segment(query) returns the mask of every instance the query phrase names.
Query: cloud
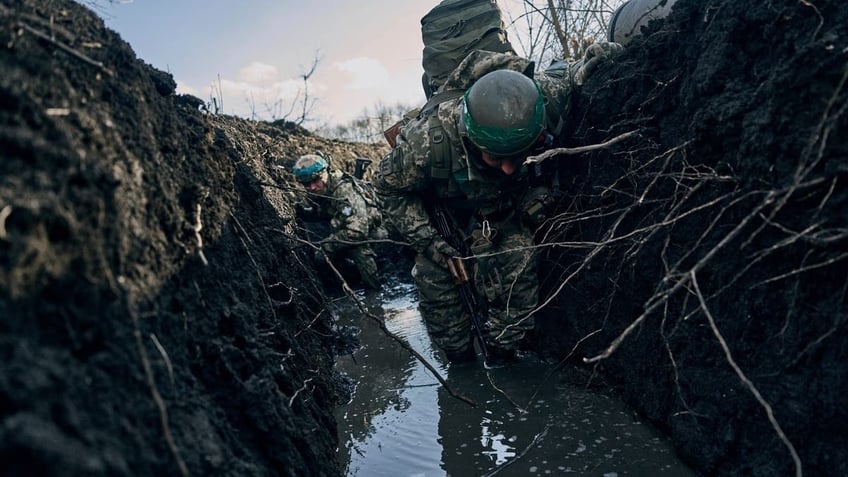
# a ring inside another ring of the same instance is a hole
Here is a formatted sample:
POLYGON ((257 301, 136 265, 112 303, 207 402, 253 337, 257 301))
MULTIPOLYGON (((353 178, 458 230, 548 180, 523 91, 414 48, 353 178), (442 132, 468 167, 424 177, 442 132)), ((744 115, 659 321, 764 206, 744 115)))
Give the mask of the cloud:
MULTIPOLYGON (((291 109, 294 102, 298 101, 302 88, 302 82, 298 79, 281 79, 266 76, 262 77, 240 76, 240 80, 220 79, 220 92, 224 99, 226 107, 225 111, 244 116, 265 119, 277 119, 287 115, 291 109), (248 82, 244 79, 254 80, 248 82)), ((217 91, 217 85, 213 82, 212 87, 213 91, 217 91)))
MULTIPOLYGON (((260 62, 253 62, 240 68, 234 79, 220 76, 210 82, 204 87, 199 87, 177 80, 177 92, 181 94, 191 94, 211 103, 213 97, 216 102, 223 101, 223 113, 250 118, 268 120, 280 119, 294 113, 292 106, 299 107, 298 102, 302 100, 303 82, 302 78, 283 78, 276 66, 260 62)), ((309 87, 311 91, 321 89, 310 82, 309 87)))
POLYGON ((357 57, 343 61, 334 63, 334 67, 350 75, 352 79, 345 84, 345 88, 351 90, 379 89, 389 84, 391 80, 391 76, 385 66, 378 60, 366 57, 357 57))
MULTIPOLYGON (((325 121, 347 122, 362 115, 363 111, 380 103, 389 105, 400 102, 413 104, 417 102, 416 98, 409 99, 409 84, 418 85, 418 79, 403 72, 393 73, 380 61, 367 57, 356 57, 333 63, 327 70, 318 69, 307 85, 310 104, 309 118, 325 121)), ((212 107, 220 108, 219 102, 223 101, 222 113, 260 120, 293 119, 302 113, 304 86, 303 79, 299 76, 287 78, 275 65, 254 61, 241 67, 228 75, 221 75, 203 86, 190 85, 178 80, 177 92, 198 96, 212 107)))
POLYGON ((239 80, 249 84, 261 85, 260 84, 272 83, 277 80, 279 73, 278 69, 274 66, 259 62, 254 62, 240 69, 239 74, 239 80))
POLYGON ((179 80, 176 80, 177 85, 176 90, 177 94, 182 94, 191 95, 199 97, 203 95, 198 91, 198 89, 189 84, 179 80))

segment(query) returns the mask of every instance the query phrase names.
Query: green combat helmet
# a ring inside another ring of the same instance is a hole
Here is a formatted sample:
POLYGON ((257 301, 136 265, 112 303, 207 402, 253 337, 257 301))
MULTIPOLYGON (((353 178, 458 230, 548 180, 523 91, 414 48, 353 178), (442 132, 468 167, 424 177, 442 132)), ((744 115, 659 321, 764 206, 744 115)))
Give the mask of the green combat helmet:
POLYGON ((315 154, 308 154, 300 157, 293 166, 293 172, 297 180, 303 184, 309 184, 320 177, 321 173, 328 168, 328 163, 326 159, 319 155, 315 154))
POLYGON ((470 87, 463 98, 463 115, 462 122, 468 139, 483 151, 491 155, 507 157, 519 154, 533 146, 545 127, 545 102, 543 93, 535 81, 519 72, 510 70, 496 70, 483 76, 470 87))

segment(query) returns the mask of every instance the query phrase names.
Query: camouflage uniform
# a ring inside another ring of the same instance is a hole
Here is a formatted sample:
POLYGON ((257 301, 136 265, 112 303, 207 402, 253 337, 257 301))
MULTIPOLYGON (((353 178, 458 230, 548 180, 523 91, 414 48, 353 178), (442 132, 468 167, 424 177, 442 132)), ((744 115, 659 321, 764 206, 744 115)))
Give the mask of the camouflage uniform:
MULTIPOLYGON (((474 257, 474 282, 479 294, 486 301, 488 322, 485 333, 489 345, 514 350, 526 332, 535 326, 531 314, 538 302, 537 256, 533 248, 533 228, 522 222, 531 197, 539 197, 529 186, 525 169, 508 176, 483 164, 476 149, 467 147, 460 124, 463 109, 462 98, 453 99, 438 103, 429 114, 424 113, 401 129, 396 146, 381 162, 374 183, 381 200, 385 216, 417 252, 413 274, 419 293, 419 306, 428 329, 436 344, 448 353, 459 353, 471 346, 471 324, 462 306, 460 296, 441 254, 456 254, 441 238, 431 223, 426 207, 428 201, 436 199, 443 202, 457 224, 467 232, 474 257), (488 240, 484 238, 483 223, 493 231, 488 240)), ((469 55, 450 76, 440 91, 467 89, 473 80, 491 71, 509 69, 526 73, 532 69, 532 62, 514 55, 477 51, 469 55)), ((537 73, 534 78, 543 90, 550 117, 558 117, 565 112, 572 87, 569 75, 559 78, 537 73)))
POLYGON ((318 200, 323 218, 328 219, 333 233, 322 242, 322 248, 331 258, 350 258, 355 265, 364 283, 371 288, 379 288, 379 276, 375 253, 366 241, 386 238, 387 234, 382 224, 382 215, 374 197, 368 194, 363 185, 351 176, 340 171, 329 171, 328 178, 324 192, 318 200), (347 242, 359 242, 359 244, 352 244, 347 242))

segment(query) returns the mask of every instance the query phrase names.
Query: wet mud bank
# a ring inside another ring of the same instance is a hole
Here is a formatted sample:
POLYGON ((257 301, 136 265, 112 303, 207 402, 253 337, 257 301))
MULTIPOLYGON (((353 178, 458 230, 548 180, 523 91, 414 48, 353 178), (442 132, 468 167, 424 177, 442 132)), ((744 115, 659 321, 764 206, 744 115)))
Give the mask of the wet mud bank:
POLYGON ((848 13, 841 2, 678 2, 666 26, 651 29, 613 64, 599 70, 574 107, 568 146, 598 144, 632 131, 637 135, 589 155, 559 157, 559 171, 568 189, 546 235, 545 288, 552 305, 540 315, 539 326, 547 352, 596 372, 632 406, 671 436, 684 459, 706 475, 840 475, 848 472, 843 433, 848 420, 843 402, 848 388, 846 361, 848 354, 848 234, 848 118, 848 13))
MULTIPOLYGON (((73 1, 5 0, 0 6, 0 327, 0 457, 6 475, 337 475, 335 405, 344 398, 332 366, 341 336, 324 308, 327 281, 317 278, 301 224, 294 220, 290 177, 279 167, 317 149, 332 154, 342 168, 355 156, 380 157, 384 148, 322 140, 288 123, 260 123, 204 114, 197 98, 175 95, 172 76, 148 66, 92 13, 73 1)), ((558 162, 565 191, 558 215, 541 235, 546 241, 543 277, 549 305, 538 314, 538 342, 549 356, 611 385, 635 409, 672 436, 686 461, 705 475, 792 475, 799 462, 806 475, 846 475, 846 450, 839 444, 847 418, 839 397, 846 395, 846 165, 845 74, 848 15, 838 2, 772 2, 754 6, 680 0, 670 28, 650 34, 610 67, 599 69, 571 111, 567 145, 593 144, 636 129, 638 135, 604 150, 558 162)))
POLYGON ((286 177, 274 164, 288 164, 299 155, 318 149, 343 157, 376 155, 379 148, 323 141, 288 123, 265 124, 203 114, 199 99, 175 95, 173 78, 138 59, 129 46, 79 3, 59 1, 5 1, 0 4, 0 151, 0 458, 3 475, 337 475, 335 424, 332 413, 338 387, 332 371, 335 332, 322 311, 323 290, 306 258, 312 254, 298 238, 286 177))

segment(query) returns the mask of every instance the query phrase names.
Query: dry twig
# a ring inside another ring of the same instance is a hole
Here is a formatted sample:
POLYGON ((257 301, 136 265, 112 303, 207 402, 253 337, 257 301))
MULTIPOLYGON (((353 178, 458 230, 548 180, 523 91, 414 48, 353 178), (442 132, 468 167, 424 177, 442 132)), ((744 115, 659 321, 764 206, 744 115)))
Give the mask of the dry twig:
MULTIPOLYGON (((335 266, 327 255, 322 252, 325 261, 335 274, 342 284, 342 288, 345 293, 355 304, 362 314, 375 322, 383 333, 411 354, 428 369, 433 376, 437 379, 450 395, 472 406, 476 407, 477 403, 473 400, 456 392, 439 373, 431 363, 406 342, 389 331, 383 320, 366 309, 365 305, 356 296, 353 290, 346 281, 341 273, 335 266)), ((311 247, 316 250, 322 250, 318 246, 308 241, 293 236, 294 239, 311 247)))
POLYGON ((542 432, 536 434, 532 440, 522 451, 522 452, 513 459, 507 462, 493 470, 485 474, 484 477, 490 477, 496 475, 509 466, 513 464, 522 458, 546 436, 550 425, 546 425, 542 432))
POLYGON ((558 155, 575 155, 606 148, 617 143, 634 136, 639 133, 636 131, 631 131, 619 135, 602 143, 590 145, 571 148, 556 148, 550 149, 536 156, 529 156, 524 163, 525 165, 537 163, 558 155))
POLYGON ((23 22, 18 21, 18 27, 32 34, 37 37, 47 41, 53 44, 70 55, 83 61, 100 69, 110 77, 114 77, 115 73, 107 67, 102 62, 95 60, 48 35, 34 28, 23 22))
POLYGON ((158 339, 154 333, 150 333, 150 337, 161 356, 162 356, 166 366, 171 384, 173 387, 175 383, 173 367, 171 361, 167 352, 158 339))
POLYGON ((298 395, 301 392, 307 390, 307 385, 314 379, 312 378, 307 378, 303 383, 302 387, 296 390, 293 394, 289 400, 288 405, 289 409, 292 406, 295 399, 298 395))
MULTIPOLYGON (((277 318, 273 301, 266 287, 259 267, 252 255, 245 240, 240 235, 238 237, 243 246, 248 257, 251 261, 256 272, 259 282, 268 302, 270 311, 275 322, 277 318)), ((236 230, 240 229, 243 235, 249 240, 250 240, 249 236, 238 220, 232 212, 230 212, 230 216, 234 221, 236 225, 236 230)))
POLYGON ((185 476, 189 475, 188 468, 183 460, 175 443, 170 429, 167 408, 163 399, 157 388, 153 374, 152 367, 142 340, 139 322, 137 312, 131 307, 129 311, 134 329, 133 333, 147 383, 154 401, 159 413, 160 421, 166 442, 178 465, 181 475, 185 476))
POLYGON ((697 282, 696 272, 693 269, 690 273, 692 286, 699 300, 701 308, 710 324, 712 330, 723 350, 727 361, 733 369, 739 378, 752 394, 765 411, 769 421, 777 433, 780 439, 788 449, 795 465, 796 477, 802 477, 803 473, 801 460, 794 446, 785 434, 775 417, 771 405, 766 401, 753 383, 744 373, 735 361, 725 339, 720 332, 711 313, 708 308, 697 282))

